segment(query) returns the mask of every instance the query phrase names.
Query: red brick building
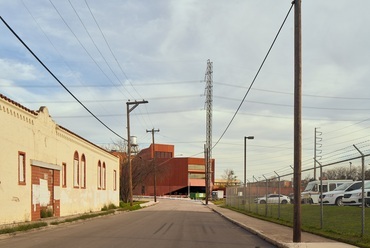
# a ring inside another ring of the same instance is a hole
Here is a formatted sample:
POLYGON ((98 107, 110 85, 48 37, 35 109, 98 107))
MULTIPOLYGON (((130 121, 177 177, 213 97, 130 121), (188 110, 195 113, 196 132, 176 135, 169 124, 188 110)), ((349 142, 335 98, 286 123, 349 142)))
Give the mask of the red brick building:
MULTIPOLYGON (((205 193, 205 179, 206 175, 205 168, 205 158, 183 157, 174 157, 174 145, 158 144, 154 144, 154 154, 152 145, 148 148, 142 150, 136 155, 146 163, 152 163, 155 152, 156 176, 156 193, 158 196, 167 195, 184 195, 186 196, 190 193, 205 193)), ((136 195, 154 195, 154 176, 148 179, 143 183, 135 188, 133 193, 136 195)), ((215 160, 211 159, 211 170, 210 174, 211 178, 211 188, 214 183, 215 160)))

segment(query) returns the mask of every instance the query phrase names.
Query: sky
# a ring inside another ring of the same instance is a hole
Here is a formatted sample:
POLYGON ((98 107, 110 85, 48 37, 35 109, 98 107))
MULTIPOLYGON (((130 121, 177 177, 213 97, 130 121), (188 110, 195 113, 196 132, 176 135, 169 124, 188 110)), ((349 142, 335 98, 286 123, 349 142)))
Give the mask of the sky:
MULTIPOLYGON (((155 134, 155 143, 175 145, 175 157, 203 157, 203 148, 206 141, 205 76, 208 59, 213 63, 212 157, 216 160, 216 178, 221 178, 227 170, 233 170, 238 179, 243 180, 244 166, 244 136, 254 136, 254 140, 247 140, 246 153, 247 180, 268 178, 292 173, 294 145, 294 6, 289 14, 274 45, 258 75, 258 70, 291 7, 291 0, 130 0, 99 1, 95 0, 0 0, 0 15, 17 34, 69 91, 114 132, 109 130, 87 112, 39 63, 1 21, 0 24, 0 93, 32 110, 47 106, 51 116, 56 123, 100 146, 109 147, 127 137, 126 102, 146 100, 148 104, 141 104, 130 113, 131 135, 137 137, 139 149, 147 148, 152 141, 150 129, 160 129, 155 134)), ((370 153, 370 106, 369 86, 370 70, 370 14, 370 0, 326 0, 302 0, 302 170, 314 167, 315 127, 317 131, 317 152, 320 163, 324 165, 360 155, 352 145, 357 146, 365 154, 370 153)), ((360 166, 361 160, 352 160, 353 166, 360 166)), ((313 172, 309 171, 302 175, 312 177, 313 172)), ((339 165, 349 166, 347 162, 339 165)))

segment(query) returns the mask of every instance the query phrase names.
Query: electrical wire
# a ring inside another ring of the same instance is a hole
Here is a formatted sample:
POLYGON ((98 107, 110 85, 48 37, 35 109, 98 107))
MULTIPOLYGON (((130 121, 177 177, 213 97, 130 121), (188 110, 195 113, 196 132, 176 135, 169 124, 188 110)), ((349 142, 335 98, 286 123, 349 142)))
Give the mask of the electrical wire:
POLYGON ((109 127, 103 122, 93 113, 70 91, 51 71, 38 57, 27 45, 17 34, 0 15, 0 19, 11 32, 22 44, 34 57, 45 69, 72 97, 89 113, 98 121, 105 127, 109 130, 114 134, 125 141, 127 141, 126 139, 121 136, 109 127))
MULTIPOLYGON (((344 97, 332 96, 322 95, 306 94, 302 94, 302 96, 307 97, 326 98, 331 99, 335 99, 354 100, 370 100, 370 98, 368 97, 344 97)), ((273 90, 256 88, 251 89, 254 91, 258 91, 265 92, 281 94, 288 95, 294 95, 294 93, 290 92, 286 92, 273 90)), ((214 82, 214 84, 217 84, 232 87, 238 88, 242 88, 246 89, 248 87, 238 85, 230 84, 231 83, 214 82)))
MULTIPOLYGON (((120 84, 120 86, 124 86, 121 81, 113 70, 112 68, 103 54, 97 45, 95 41, 86 27, 86 26, 70 0, 68 0, 68 1, 74 12, 78 18, 80 22, 87 34, 94 46, 100 55, 103 59, 105 63, 111 72, 120 84)), ((126 90, 128 94, 132 97, 133 97, 130 92, 126 90)), ((120 91, 121 91, 119 87, 112 84, 120 91)))
POLYGON ((226 133, 239 111, 246 98, 255 82, 266 60, 269 55, 271 50, 275 43, 287 19, 294 5, 294 3, 292 3, 287 14, 286 15, 283 22, 280 27, 271 45, 260 66, 249 87, 242 100, 234 114, 230 121, 218 140, 217 141, 213 146, 212 149, 214 149, 226 133))
MULTIPOLYGON (((360 108, 362 109, 354 108, 336 108, 322 107, 306 106, 302 106, 303 109, 314 109, 325 110, 344 111, 369 111, 370 109, 370 108, 360 108)), ((258 104, 276 106, 293 108, 295 106, 287 104, 271 103, 266 102, 254 101, 248 100, 250 101, 243 101, 245 102, 258 104)), ((236 101, 238 99, 234 98, 227 97, 221 96, 215 96, 215 98, 218 98, 228 100, 236 101)))
MULTIPOLYGON (((54 9, 67 27, 73 35, 77 41, 86 53, 94 63, 99 69, 101 72, 108 80, 113 86, 114 84, 110 77, 104 71, 99 64, 93 57, 89 51, 87 49, 82 43, 70 26, 63 17, 60 12, 51 0, 49 0, 54 9)), ((124 95, 125 95, 122 91, 120 92, 124 95)), ((126 96, 125 96, 125 97, 129 98, 126 96)))
MULTIPOLYGON (((114 53, 100 26, 92 11, 87 1, 85 0, 85 3, 92 17, 102 36, 112 56, 116 62, 118 66, 118 67, 124 76, 136 93, 141 99, 144 99, 141 95, 136 89, 127 75, 123 69, 117 58, 114 53)), ((149 117, 149 120, 153 127, 155 127, 154 126, 151 119, 149 117)), ((147 113, 148 113, 148 111, 146 105, 144 105, 144 107, 147 113)), ((143 121, 146 123, 145 119, 143 117, 143 121)), ((140 110, 139 111, 140 113, 140 110)))
POLYGON ((101 34, 111 54, 115 60, 118 66, 125 77, 137 94, 143 99, 139 93, 135 88, 120 64, 118 60, 114 54, 112 49, 108 42, 108 41, 105 36, 92 11, 89 5, 86 0, 85 1, 85 3, 93 19, 101 34))

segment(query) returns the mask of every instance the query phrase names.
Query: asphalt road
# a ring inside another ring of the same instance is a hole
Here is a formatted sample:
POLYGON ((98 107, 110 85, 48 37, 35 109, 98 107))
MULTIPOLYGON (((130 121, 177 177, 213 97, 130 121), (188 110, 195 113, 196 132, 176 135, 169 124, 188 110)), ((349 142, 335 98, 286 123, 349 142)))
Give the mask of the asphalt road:
POLYGON ((136 248, 190 248, 215 248, 252 247, 275 247, 258 237, 231 223, 211 210, 200 202, 185 200, 170 200, 160 199, 158 204, 141 210, 97 218, 82 222, 66 224, 41 230, 19 233, 9 238, 0 240, 0 247, 22 248, 33 247, 41 248, 45 247, 62 248, 103 248, 113 247, 136 248))

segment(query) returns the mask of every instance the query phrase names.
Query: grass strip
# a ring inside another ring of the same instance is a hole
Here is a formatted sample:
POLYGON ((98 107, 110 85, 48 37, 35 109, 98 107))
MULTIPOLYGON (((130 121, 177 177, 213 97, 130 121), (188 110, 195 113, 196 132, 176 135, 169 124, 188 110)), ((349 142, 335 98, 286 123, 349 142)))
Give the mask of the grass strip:
MULTIPOLYGON (((130 203, 125 203, 121 202, 119 207, 114 206, 114 204, 111 204, 102 208, 102 212, 96 213, 88 213, 78 216, 61 220, 50 222, 50 225, 58 225, 63 223, 67 223, 94 218, 99 216, 103 216, 107 215, 112 214, 117 210, 118 211, 132 211, 136 210, 141 209, 140 204, 148 202, 146 201, 134 201, 132 206, 130 206, 130 203)), ((46 226, 48 226, 48 222, 33 222, 31 223, 23 224, 12 227, 2 228, 0 230, 0 234, 7 234, 16 232, 21 231, 25 231, 46 226)))
MULTIPOLYGON (((320 205, 313 205, 305 204, 301 206, 301 229, 304 231, 319 235, 327 238, 361 247, 370 248, 370 227, 366 224, 365 229, 364 236, 361 235, 361 213, 362 209, 358 207, 345 206, 340 207, 336 206, 324 206, 323 225, 321 228, 320 215, 320 205)), ((280 206, 280 218, 278 218, 278 205, 269 204, 266 212, 265 204, 252 205, 249 209, 249 205, 245 209, 240 209, 229 206, 220 203, 219 206, 256 218, 283 225, 291 227, 293 226, 293 204, 285 204, 280 206)), ((370 223, 370 208, 366 208, 365 223, 370 223)))
POLYGON ((21 231, 25 231, 29 230, 46 226, 48 226, 49 225, 45 222, 33 222, 35 223, 30 223, 26 224, 18 225, 14 227, 9 227, 0 229, 0 234, 7 234, 16 232, 21 231))

